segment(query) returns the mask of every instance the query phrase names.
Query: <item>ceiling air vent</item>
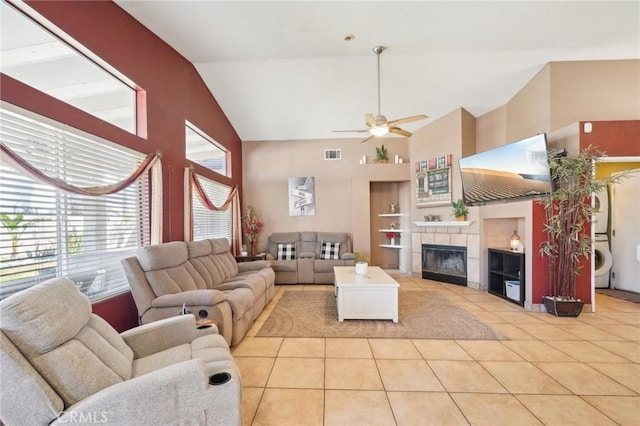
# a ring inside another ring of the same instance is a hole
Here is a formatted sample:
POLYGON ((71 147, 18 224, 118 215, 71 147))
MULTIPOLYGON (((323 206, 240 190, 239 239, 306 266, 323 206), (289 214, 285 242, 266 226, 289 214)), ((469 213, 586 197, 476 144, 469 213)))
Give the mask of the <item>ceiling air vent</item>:
POLYGON ((324 152, 324 159, 327 160, 342 160, 341 149, 325 149, 324 152))

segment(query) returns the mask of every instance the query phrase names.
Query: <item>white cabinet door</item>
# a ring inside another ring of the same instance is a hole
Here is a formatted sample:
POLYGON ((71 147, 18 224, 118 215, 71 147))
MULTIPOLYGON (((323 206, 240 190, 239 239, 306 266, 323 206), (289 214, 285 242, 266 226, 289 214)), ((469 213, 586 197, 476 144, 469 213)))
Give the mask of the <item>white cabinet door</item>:
POLYGON ((612 287, 617 289, 631 291, 640 293, 640 260, 637 256, 640 251, 640 169, 636 169, 619 183, 612 186, 612 254, 613 258, 612 277, 612 287))

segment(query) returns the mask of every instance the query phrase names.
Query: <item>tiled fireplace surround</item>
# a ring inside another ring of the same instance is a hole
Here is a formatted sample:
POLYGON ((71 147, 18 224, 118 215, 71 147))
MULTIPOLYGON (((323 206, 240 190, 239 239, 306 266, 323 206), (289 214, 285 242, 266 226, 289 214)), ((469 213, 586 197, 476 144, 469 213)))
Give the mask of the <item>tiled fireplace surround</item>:
POLYGON ((419 232, 412 233, 412 275, 417 276, 421 276, 422 270, 422 244, 432 244, 463 247, 467 247, 467 286, 471 288, 478 289, 487 290, 486 282, 482 286, 480 278, 480 239, 478 222, 474 221, 468 226, 449 226, 425 227, 419 232))
POLYGON ((433 222, 429 223, 419 222, 413 222, 411 253, 411 272, 413 277, 420 277, 422 273, 422 244, 436 244, 467 247, 467 286, 484 291, 488 291, 488 272, 487 268, 488 248, 507 248, 513 231, 517 230, 524 248, 525 255, 525 300, 524 309, 531 311, 544 311, 543 304, 532 304, 532 292, 531 288, 532 276, 532 255, 538 255, 531 245, 532 215, 532 201, 522 201, 506 204, 501 203, 479 207, 470 207, 468 226, 459 226, 454 222, 433 222))

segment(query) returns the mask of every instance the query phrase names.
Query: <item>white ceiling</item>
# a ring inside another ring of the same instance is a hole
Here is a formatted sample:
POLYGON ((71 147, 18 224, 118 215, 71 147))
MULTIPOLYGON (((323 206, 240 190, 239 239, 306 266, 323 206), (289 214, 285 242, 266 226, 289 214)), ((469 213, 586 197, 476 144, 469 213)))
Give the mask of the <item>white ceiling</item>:
MULTIPOLYGON (((379 44, 389 47, 381 56, 381 112, 391 120, 409 115, 426 114, 434 120, 461 106, 477 117, 504 104, 549 61, 563 61, 640 58, 640 2, 589 1, 548 2, 526 1, 493 2, 477 1, 373 1, 367 2, 345 1, 140 1, 114 0, 120 6, 193 63, 228 117, 242 140, 278 140, 344 137, 345 133, 332 133, 332 129, 364 129, 364 114, 377 112, 376 60, 371 48, 379 44), (356 39, 348 43, 342 39, 349 33, 356 39)), ((408 130, 415 130, 429 121, 403 125, 408 130)), ((361 134, 347 134, 359 138, 361 134)))

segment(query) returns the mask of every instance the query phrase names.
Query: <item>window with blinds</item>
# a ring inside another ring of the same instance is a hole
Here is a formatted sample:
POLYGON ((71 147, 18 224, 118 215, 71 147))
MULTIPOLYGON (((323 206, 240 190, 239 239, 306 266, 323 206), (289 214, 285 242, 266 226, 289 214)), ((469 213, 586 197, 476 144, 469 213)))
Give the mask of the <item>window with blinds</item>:
MULTIPOLYGON (((136 248, 150 242, 150 217, 149 182, 146 176, 124 190, 108 196, 85 196, 69 194, 20 174, 0 161, 0 298, 55 276, 69 277, 93 301, 130 289, 120 262, 122 258, 134 255, 136 248)), ((4 144, 32 165, 47 175, 78 186, 103 186, 120 181, 131 174, 144 155, 48 119, 3 103, 0 109, 0 136, 4 144)))
MULTIPOLYGON (((192 217, 193 239, 198 240, 212 238, 224 237, 231 241, 232 235, 232 209, 231 207, 225 211, 212 211, 207 209, 194 194, 192 198, 192 217)), ((215 206, 220 206, 226 201, 232 188, 201 176, 197 177, 204 191, 215 206)))

